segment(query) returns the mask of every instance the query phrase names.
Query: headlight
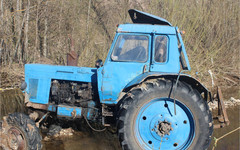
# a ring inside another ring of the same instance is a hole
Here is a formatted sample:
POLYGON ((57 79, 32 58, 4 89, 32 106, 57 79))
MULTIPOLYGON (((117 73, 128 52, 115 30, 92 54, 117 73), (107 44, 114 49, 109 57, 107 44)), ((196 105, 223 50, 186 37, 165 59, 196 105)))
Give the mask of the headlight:
POLYGON ((24 80, 21 84, 20 88, 23 92, 26 88, 27 86, 27 84, 24 80))

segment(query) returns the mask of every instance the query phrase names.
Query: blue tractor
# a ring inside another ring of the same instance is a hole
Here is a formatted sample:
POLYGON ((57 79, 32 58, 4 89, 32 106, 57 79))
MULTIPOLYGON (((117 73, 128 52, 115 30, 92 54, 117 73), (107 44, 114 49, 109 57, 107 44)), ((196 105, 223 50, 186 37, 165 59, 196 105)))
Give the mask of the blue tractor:
POLYGON ((25 93, 25 102, 26 106, 31 112, 27 115, 17 113, 11 114, 2 122, 10 125, 8 130, 11 136, 9 141, 19 149, 41 149, 41 137, 38 130, 47 115, 54 114, 59 118, 76 119, 85 119, 92 122, 99 122, 105 126, 113 126, 117 127, 118 134, 120 143, 123 149, 137 150, 144 149, 149 150, 153 149, 155 150, 162 149, 166 150, 179 149, 207 149, 210 143, 211 137, 213 130, 213 120, 207 102, 211 97, 211 93, 200 82, 189 75, 182 73, 190 70, 190 66, 181 35, 181 31, 166 20, 162 18, 143 12, 137 10, 131 9, 129 14, 134 24, 122 24, 118 26, 114 40, 104 63, 100 59, 96 63, 96 68, 92 68, 71 66, 59 66, 39 64, 25 64, 25 81, 22 85, 22 89, 25 93))

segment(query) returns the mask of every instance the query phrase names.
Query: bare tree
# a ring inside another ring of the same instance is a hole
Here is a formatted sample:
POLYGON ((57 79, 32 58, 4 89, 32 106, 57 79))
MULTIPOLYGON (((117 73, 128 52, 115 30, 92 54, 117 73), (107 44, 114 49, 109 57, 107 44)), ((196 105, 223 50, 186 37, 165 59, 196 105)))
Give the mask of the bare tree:
POLYGON ((45 15, 44 22, 45 29, 44 27, 44 34, 43 49, 43 57, 46 57, 47 55, 47 39, 48 25, 48 3, 47 1, 45 7, 44 11, 45 15))
POLYGON ((3 27, 3 23, 4 17, 3 19, 4 13, 3 4, 3 0, 1 0, 0 6, 1 16, 1 21, 2 19, 1 24, 2 28, 3 27))
POLYGON ((41 4, 40 0, 37 0, 37 8, 36 12, 35 27, 35 33, 36 31, 35 38, 35 49, 34 56, 34 60, 37 58, 35 57, 39 58, 40 56, 40 36, 39 31, 40 33, 39 29, 40 31, 40 21, 39 16, 40 6, 40 2, 41 4))
POLYGON ((27 3, 26 18, 24 30, 26 31, 24 31, 25 33, 25 39, 24 48, 25 46, 23 61, 24 59, 24 64, 27 60, 28 56, 28 51, 29 41, 28 36, 29 24, 30 10, 30 0, 28 0, 27 3))

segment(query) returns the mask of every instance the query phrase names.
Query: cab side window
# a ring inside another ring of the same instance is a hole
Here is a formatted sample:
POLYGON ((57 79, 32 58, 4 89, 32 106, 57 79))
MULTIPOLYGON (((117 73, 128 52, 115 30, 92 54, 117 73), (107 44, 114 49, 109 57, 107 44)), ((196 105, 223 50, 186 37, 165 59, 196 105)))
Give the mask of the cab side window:
POLYGON ((154 60, 157 62, 166 62, 167 56, 167 46, 168 40, 167 36, 164 36, 160 35, 162 36, 157 36, 155 39, 155 49, 154 60))

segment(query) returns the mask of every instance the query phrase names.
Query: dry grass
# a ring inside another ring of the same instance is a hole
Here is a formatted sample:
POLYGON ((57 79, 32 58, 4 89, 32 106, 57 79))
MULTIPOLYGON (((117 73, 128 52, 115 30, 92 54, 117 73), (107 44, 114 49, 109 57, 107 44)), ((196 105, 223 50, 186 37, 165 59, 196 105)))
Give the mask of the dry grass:
POLYGON ((191 74, 209 86, 211 86, 211 78, 209 71, 213 73, 215 83, 226 86, 239 86, 240 82, 240 74, 239 70, 240 62, 240 50, 239 39, 240 35, 239 28, 239 1, 229 0, 228 1, 222 0, 201 1, 195 0, 189 0, 185 1, 179 0, 164 0, 160 2, 156 1, 148 10, 153 12, 154 14, 167 19, 175 25, 180 27, 180 29, 186 31, 186 33, 183 37, 190 61, 191 67, 192 69, 191 74))
POLYGON ((15 88, 20 87, 20 85, 24 79, 24 69, 23 65, 13 64, 12 65, 4 66, 1 67, 0 74, 0 88, 15 88))
POLYGON ((10 113, 17 112, 23 112, 24 110, 24 97, 22 91, 19 89, 11 89, 7 90, 0 90, 0 121, 2 117, 10 113))

